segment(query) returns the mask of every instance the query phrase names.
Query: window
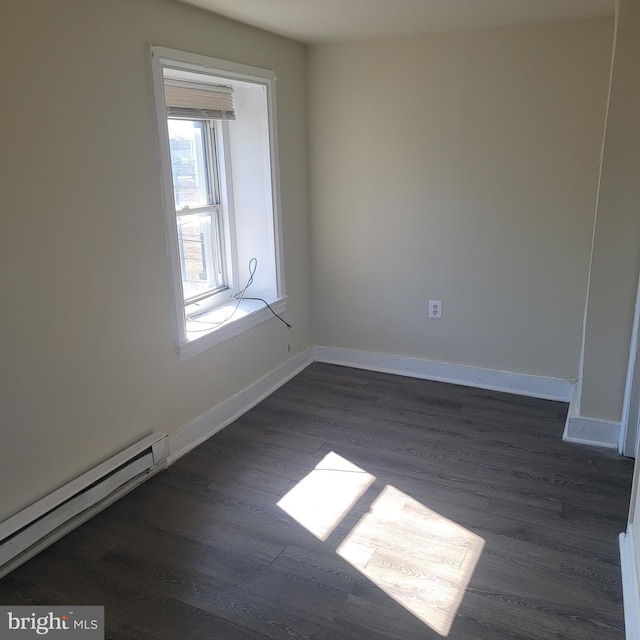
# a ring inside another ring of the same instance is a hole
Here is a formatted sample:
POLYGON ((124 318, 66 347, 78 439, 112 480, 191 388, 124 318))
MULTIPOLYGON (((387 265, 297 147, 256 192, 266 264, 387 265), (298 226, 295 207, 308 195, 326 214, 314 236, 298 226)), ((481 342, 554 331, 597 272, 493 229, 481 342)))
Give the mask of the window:
POLYGON ((215 143, 215 123, 209 120, 170 119, 168 121, 168 129, 177 227, 184 301, 188 304, 210 299, 217 293, 228 288, 224 267, 225 261, 224 255, 222 214, 218 187, 217 172, 218 161, 215 143))
POLYGON ((168 253, 174 298, 176 325, 176 343, 181 359, 188 358, 285 310, 281 244, 274 89, 275 79, 273 72, 158 47, 151 47, 152 65, 159 136, 168 253))

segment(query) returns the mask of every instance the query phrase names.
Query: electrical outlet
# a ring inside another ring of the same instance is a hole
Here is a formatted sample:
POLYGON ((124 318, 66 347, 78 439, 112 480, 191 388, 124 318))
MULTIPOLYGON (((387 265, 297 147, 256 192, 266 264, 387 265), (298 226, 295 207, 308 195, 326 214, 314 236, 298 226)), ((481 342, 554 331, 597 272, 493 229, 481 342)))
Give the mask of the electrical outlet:
POLYGON ((436 319, 442 319, 442 301, 436 300, 429 300, 429 318, 436 319))

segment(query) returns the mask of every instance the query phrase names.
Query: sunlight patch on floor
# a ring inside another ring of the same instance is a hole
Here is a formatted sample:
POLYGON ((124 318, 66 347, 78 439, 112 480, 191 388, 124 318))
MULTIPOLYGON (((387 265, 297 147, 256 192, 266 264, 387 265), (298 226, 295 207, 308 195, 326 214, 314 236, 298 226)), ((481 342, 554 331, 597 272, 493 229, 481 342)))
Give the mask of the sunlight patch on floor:
POLYGON ((278 502, 278 506, 320 540, 325 541, 368 488, 375 481, 375 477, 333 452, 329 452, 318 465, 278 502))
POLYGON ((398 603, 442 636, 448 635, 465 592, 484 546, 484 539, 430 509, 393 486, 387 485, 373 503, 368 514, 364 515, 337 549, 337 553, 398 603))

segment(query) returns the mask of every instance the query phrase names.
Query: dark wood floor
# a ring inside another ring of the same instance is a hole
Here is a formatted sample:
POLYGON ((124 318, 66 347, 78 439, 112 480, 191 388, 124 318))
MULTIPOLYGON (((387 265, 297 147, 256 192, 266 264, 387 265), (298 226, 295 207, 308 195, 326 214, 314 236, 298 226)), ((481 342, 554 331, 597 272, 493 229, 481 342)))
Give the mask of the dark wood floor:
POLYGON ((563 404, 315 363, 232 425, 1 581, 0 602, 7 604, 105 604, 108 637, 125 640, 388 639, 624 639, 617 535, 625 528, 633 463, 607 452, 561 442, 566 408, 563 404))

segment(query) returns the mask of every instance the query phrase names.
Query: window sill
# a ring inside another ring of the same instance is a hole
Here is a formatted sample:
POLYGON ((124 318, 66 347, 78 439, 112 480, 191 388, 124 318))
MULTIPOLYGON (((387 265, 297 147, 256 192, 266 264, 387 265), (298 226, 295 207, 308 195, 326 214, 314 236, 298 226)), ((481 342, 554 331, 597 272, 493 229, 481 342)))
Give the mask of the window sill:
MULTIPOLYGON (((186 341, 178 346, 178 353, 180 361, 186 361, 218 344, 238 335, 275 316, 263 302, 254 300, 243 300, 231 318, 227 319, 234 310, 237 303, 234 301, 216 308, 209 312, 201 315, 196 318, 188 319, 186 323, 186 341)), ((277 299, 267 299, 273 310, 279 314, 285 312, 287 296, 277 299)))

